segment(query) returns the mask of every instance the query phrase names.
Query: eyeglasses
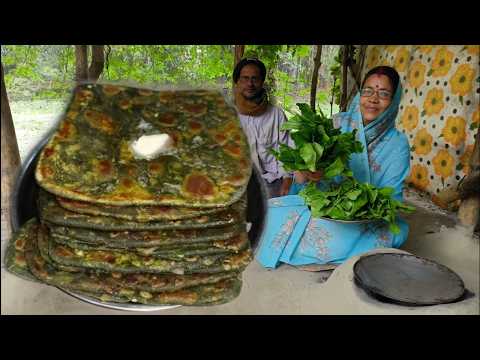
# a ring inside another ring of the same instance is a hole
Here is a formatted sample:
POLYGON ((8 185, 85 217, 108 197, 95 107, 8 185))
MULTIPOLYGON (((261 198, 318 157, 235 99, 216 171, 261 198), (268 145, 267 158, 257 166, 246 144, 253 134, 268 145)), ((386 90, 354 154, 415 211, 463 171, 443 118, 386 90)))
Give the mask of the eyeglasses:
POLYGON ((239 78, 240 82, 245 83, 250 83, 248 82, 253 81, 254 83, 258 83, 262 80, 260 78, 255 76, 251 77, 247 76, 240 76, 239 78))
POLYGON ((392 96, 391 92, 390 92, 386 90, 379 90, 377 91, 369 87, 365 87, 367 88, 363 88, 360 93, 362 97, 370 97, 374 95, 376 93, 380 99, 387 100, 387 99, 391 99, 392 96))

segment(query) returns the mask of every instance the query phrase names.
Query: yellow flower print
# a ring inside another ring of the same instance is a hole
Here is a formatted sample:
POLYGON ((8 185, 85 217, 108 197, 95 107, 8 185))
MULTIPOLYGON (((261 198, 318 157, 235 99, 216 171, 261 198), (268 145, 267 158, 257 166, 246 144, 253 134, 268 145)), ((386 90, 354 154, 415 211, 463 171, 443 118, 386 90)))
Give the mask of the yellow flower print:
POLYGON ((435 173, 443 178, 446 178, 453 175, 454 171, 454 166, 455 160, 453 156, 446 150, 442 148, 432 160, 434 167, 435 173))
POLYGON ((473 130, 480 127, 480 107, 477 107, 477 110, 473 113, 472 118, 472 122, 470 125, 470 130, 473 130))
POLYGON ((451 67, 454 54, 445 47, 441 47, 436 53, 432 63, 432 68, 429 70, 428 75, 432 75, 434 77, 444 76, 447 74, 451 67))
POLYGON ((409 182, 411 183, 417 188, 424 191, 426 190, 430 183, 429 178, 428 170, 425 166, 417 164, 413 166, 410 175, 409 182))
POLYGON ((443 90, 439 88, 432 88, 427 94, 426 98, 424 102, 424 111, 422 115, 426 114, 427 115, 429 116, 440 113, 444 106, 443 97, 443 90))
POLYGON ((480 53, 480 45, 468 45, 470 46, 466 46, 468 54, 473 55, 479 55, 480 53))
POLYGON ((370 69, 378 65, 380 53, 377 47, 373 47, 370 52, 368 58, 367 65, 368 69, 370 69))
POLYGON ((409 83, 411 87, 417 88, 421 86, 423 84, 425 75, 426 66, 419 61, 417 61, 411 66, 408 78, 409 83))
POLYGON ((444 137, 445 141, 455 146, 457 146, 464 142, 466 137, 466 130, 465 132, 466 122, 462 117, 458 116, 451 116, 447 118, 447 122, 442 131, 442 136, 444 137))
POLYGON ((458 68, 454 75, 451 77, 450 82, 451 88, 453 93, 458 95, 463 96, 467 95, 472 90, 473 80, 475 73, 473 68, 467 64, 461 64, 458 68))
POLYGON ((404 129, 408 131, 411 131, 417 127, 419 116, 419 111, 417 107, 415 106, 407 106, 401 118, 401 122, 404 129))
POLYGON ((399 72, 401 72, 405 71, 407 64, 409 56, 409 53, 405 47, 401 47, 397 52, 397 54, 395 60, 395 66, 394 64, 395 69, 399 72))
POLYGON ((417 133, 414 139, 414 150, 416 154, 421 155, 426 155, 431 152, 433 138, 428 131, 424 128, 417 133))
POLYGON ((392 46, 386 46, 386 51, 392 54, 394 53, 398 46, 396 45, 392 46))
POLYGON ((429 45, 419 46, 419 51, 425 54, 426 54, 430 53, 433 47, 434 46, 429 45))
POLYGON ((473 113, 472 117, 472 121, 473 123, 477 123, 477 125, 480 121, 480 107, 473 113))
POLYGON ((380 64, 383 66, 389 66, 391 67, 392 65, 388 57, 386 56, 381 62, 380 64))
POLYGON ((473 146, 473 144, 466 146, 465 152, 461 155, 459 159, 460 163, 459 165, 460 167, 463 171, 466 176, 470 173, 470 160, 473 153, 474 144, 473 146))

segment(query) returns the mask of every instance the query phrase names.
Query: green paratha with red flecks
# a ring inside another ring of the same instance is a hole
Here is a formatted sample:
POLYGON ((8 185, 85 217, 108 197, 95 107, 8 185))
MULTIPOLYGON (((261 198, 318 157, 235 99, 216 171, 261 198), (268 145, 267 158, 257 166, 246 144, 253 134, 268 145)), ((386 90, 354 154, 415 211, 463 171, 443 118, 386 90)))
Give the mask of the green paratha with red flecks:
POLYGON ((148 305, 173 305, 196 306, 208 306, 224 304, 233 300, 240 294, 242 286, 242 281, 239 275, 237 278, 230 278, 211 284, 207 284, 171 292, 152 293, 125 289, 117 296, 106 293, 99 295, 100 294, 77 291, 75 293, 81 295, 92 297, 103 302, 128 303, 136 303, 148 305))
POLYGON ((222 280, 239 277, 237 272, 228 272, 212 274, 198 274, 186 275, 164 274, 146 274, 138 273, 132 274, 110 273, 104 273, 87 271, 74 273, 60 270, 42 256, 40 252, 40 245, 45 247, 45 237, 32 238, 26 253, 26 260, 31 273, 38 279, 47 284, 74 291, 85 291, 90 293, 105 294, 109 294, 113 296, 121 296, 125 290, 130 291, 154 293, 168 291, 166 292, 176 291, 187 288, 200 285, 211 284, 222 280))
POLYGON ((252 253, 249 247, 237 253, 214 255, 185 257, 177 260, 173 260, 144 255, 140 255, 134 252, 124 251, 82 250, 75 249, 63 244, 58 244, 48 238, 49 248, 49 255, 54 262, 66 266, 71 266, 88 269, 94 269, 111 272, 130 273, 167 273, 182 274, 205 273, 213 273, 229 271, 243 271, 252 259, 252 253))
POLYGON ((251 174, 251 163, 248 144, 234 108, 228 105, 219 92, 204 90, 176 91, 159 91, 99 84, 84 84, 76 87, 68 108, 55 133, 41 152, 35 175, 40 186, 61 197, 98 204, 126 206, 133 205, 181 206, 198 208, 223 207, 236 202, 244 193, 251 174), (167 134, 173 139, 173 149, 149 160, 139 158, 130 145, 142 135, 167 134))
POLYGON ((236 224, 220 227, 198 229, 194 229, 135 231, 123 230, 125 231, 106 231, 75 227, 61 226, 49 223, 45 223, 48 227, 53 235, 69 238, 72 242, 81 242, 87 244, 101 246, 114 249, 143 248, 150 248, 155 247, 161 249, 168 249, 174 247, 186 246, 204 242, 213 242, 227 240, 245 231, 246 227, 245 223, 236 224))
POLYGON ((110 231, 131 230, 138 230, 179 229, 197 229, 213 227, 219 227, 244 222, 246 210, 246 200, 245 196, 240 200, 218 213, 202 215, 191 219, 173 220, 164 220, 145 222, 137 222, 119 219, 107 216, 96 216, 77 213, 67 210, 60 206, 57 201, 55 196, 41 189, 39 192, 38 203, 38 208, 41 220, 62 226, 68 226, 110 231))
POLYGON ((176 220, 189 219, 209 214, 221 212, 223 208, 204 209, 169 206, 120 206, 97 204, 57 197, 58 204, 65 209, 78 213, 97 216, 108 216, 120 219, 138 222, 145 222, 163 220, 176 220))
POLYGON ((7 246, 5 256, 5 266, 8 271, 13 274, 24 279, 38 282, 37 278, 30 273, 25 256, 25 251, 27 243, 33 238, 37 238, 38 222, 36 218, 32 218, 22 225, 20 229, 14 233, 7 246))
POLYGON ((194 256, 200 256, 235 253, 245 249, 249 244, 248 236, 245 232, 230 239, 210 242, 203 242, 167 248, 160 248, 156 247, 148 248, 144 248, 114 249, 100 245, 93 245, 89 243, 74 240, 68 237, 50 233, 50 238, 56 243, 66 245, 75 250, 95 250, 110 251, 112 250, 120 252, 124 251, 133 252, 140 255, 151 256, 158 258, 177 260, 194 256))

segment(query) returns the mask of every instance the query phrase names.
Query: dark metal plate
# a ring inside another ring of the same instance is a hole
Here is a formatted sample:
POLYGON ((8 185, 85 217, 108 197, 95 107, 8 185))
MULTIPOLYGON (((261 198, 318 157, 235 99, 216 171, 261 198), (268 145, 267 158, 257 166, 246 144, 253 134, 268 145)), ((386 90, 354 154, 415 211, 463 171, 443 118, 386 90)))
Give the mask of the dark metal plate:
POLYGON ((372 295, 380 299, 400 304, 417 306, 422 305, 432 305, 455 302, 462 298, 465 292, 464 282, 457 274, 447 267, 427 259, 408 254, 388 253, 374 254, 362 257, 356 262, 353 269, 356 284, 372 295))

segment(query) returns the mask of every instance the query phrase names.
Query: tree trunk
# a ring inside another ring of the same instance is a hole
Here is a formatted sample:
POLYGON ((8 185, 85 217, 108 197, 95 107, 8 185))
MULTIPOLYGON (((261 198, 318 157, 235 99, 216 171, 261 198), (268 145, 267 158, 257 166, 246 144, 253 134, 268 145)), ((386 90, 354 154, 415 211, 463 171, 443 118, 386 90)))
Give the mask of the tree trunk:
POLYGON ((359 89, 361 86, 362 76, 362 72, 364 64, 366 51, 367 47, 366 45, 360 45, 359 48, 358 62, 354 65, 354 74, 356 82, 359 89))
POLYGON ((87 46, 85 45, 75 45, 75 53, 76 65, 75 80, 78 82, 84 81, 88 79, 88 71, 87 46))
POLYGON ((235 45, 234 52, 234 68, 242 58, 244 54, 245 46, 246 45, 235 45))
POLYGON ((358 57, 358 62, 353 63, 353 61, 349 63, 349 66, 352 77, 355 81, 355 86, 350 91, 347 97, 347 102, 346 106, 348 106, 355 95, 360 88, 362 84, 362 73, 363 65, 365 61, 365 52, 368 46, 364 45, 360 45, 358 57))
POLYGON ((315 112, 316 92, 317 92, 318 80, 319 70, 321 65, 322 45, 317 45, 316 48, 316 54, 314 60, 314 67, 312 77, 311 89, 310 98, 310 103, 311 107, 315 112))
POLYGON ((18 170, 21 162, 18 147, 13 121, 9 105, 4 79, 3 64, 1 64, 1 232, 2 254, 2 262, 3 256, 4 243, 11 237, 12 231, 10 212, 11 197, 13 190, 18 170))
MULTIPOLYGON (((242 58, 244 54, 245 46, 246 45, 235 45, 234 48, 234 64, 233 68, 235 68, 235 67, 242 58)), ((231 90, 232 92, 232 96, 233 96, 235 89, 235 84, 232 78, 232 86, 231 90)))
POLYGON ((347 95, 348 75, 347 70, 348 72, 347 63, 349 54, 348 53, 348 46, 344 44, 342 51, 342 90, 340 106, 340 111, 342 112, 346 111, 347 103, 347 95))
POLYGON ((104 56, 104 45, 92 45, 92 58, 90 66, 88 70, 88 79, 93 81, 97 81, 102 72, 103 72, 105 59, 104 56))

